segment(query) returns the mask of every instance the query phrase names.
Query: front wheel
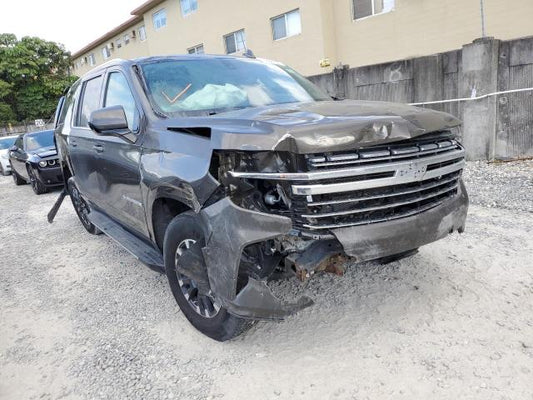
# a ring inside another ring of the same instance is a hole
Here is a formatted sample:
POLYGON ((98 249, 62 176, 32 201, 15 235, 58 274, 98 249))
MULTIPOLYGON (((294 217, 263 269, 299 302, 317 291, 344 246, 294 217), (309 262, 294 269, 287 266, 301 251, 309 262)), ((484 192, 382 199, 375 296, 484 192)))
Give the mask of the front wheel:
POLYGON ((211 294, 203 294, 206 290, 200 290, 201 284, 177 271, 178 262, 185 252, 190 251, 192 246, 205 246, 205 240, 204 235, 198 224, 193 212, 188 212, 178 216, 173 219, 166 230, 164 242, 164 250, 165 268, 170 287, 175 299, 184 315, 195 328, 212 339, 219 341, 227 341, 241 334, 251 327, 252 322, 229 314, 227 310, 218 303, 211 294))
POLYGON ((30 183, 32 187, 32 189, 36 195, 40 195, 46 193, 48 190, 35 176, 31 168, 28 165, 27 169, 29 178, 30 178, 30 183))
POLYGON ((72 180, 69 180, 67 186, 68 190, 73 206, 78 217, 80 221, 86 230, 90 233, 94 235, 98 235, 102 233, 95 225, 91 223, 88 217, 90 212, 90 208, 86 201, 83 198, 81 194, 72 180))

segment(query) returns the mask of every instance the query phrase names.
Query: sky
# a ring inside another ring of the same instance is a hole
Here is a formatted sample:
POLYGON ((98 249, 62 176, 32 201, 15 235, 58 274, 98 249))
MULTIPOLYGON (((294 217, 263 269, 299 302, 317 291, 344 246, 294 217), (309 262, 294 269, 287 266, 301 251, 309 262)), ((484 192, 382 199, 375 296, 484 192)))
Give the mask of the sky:
POLYGON ((68 51, 75 52, 131 17, 130 12, 146 0, 10 0, 0 0, 0 33, 14 33, 19 39, 24 36, 37 36, 43 39, 63 44, 68 51))

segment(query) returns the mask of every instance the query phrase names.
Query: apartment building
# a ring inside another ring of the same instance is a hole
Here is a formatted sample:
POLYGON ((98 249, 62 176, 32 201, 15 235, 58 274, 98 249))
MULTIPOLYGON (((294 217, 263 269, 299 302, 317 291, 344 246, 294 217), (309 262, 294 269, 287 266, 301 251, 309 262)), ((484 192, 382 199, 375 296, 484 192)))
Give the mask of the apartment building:
POLYGON ((312 75, 328 72, 337 64, 347 64, 352 67, 366 65, 453 50, 482 36, 482 3, 486 35, 505 40, 533 35, 533 0, 516 0, 509 2, 500 0, 403 0, 149 0, 131 12, 130 19, 73 54, 73 74, 80 76, 94 67, 114 58, 131 58, 154 55, 194 53, 223 54, 239 54, 250 48, 258 57, 274 59, 290 65, 305 75, 312 75))

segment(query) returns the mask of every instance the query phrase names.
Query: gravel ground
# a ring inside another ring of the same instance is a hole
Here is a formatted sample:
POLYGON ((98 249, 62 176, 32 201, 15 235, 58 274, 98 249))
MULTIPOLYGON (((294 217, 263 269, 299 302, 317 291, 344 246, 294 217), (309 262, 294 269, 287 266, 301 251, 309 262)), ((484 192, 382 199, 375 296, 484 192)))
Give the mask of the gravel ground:
POLYGON ((317 304, 280 323, 258 323, 246 335, 225 344, 214 342, 193 330, 175 304, 164 277, 148 269, 104 236, 89 236, 78 221, 70 204, 66 202, 53 225, 46 224, 46 215, 58 193, 35 196, 29 186, 15 187, 10 177, 0 177, 0 399, 379 399, 383 398, 428 399, 533 399, 533 161, 501 164, 469 163, 465 175, 472 202, 466 232, 424 247, 416 256, 386 265, 371 263, 349 266, 345 276, 320 275, 303 286, 293 280, 280 283, 276 289, 305 293, 313 297, 317 304))

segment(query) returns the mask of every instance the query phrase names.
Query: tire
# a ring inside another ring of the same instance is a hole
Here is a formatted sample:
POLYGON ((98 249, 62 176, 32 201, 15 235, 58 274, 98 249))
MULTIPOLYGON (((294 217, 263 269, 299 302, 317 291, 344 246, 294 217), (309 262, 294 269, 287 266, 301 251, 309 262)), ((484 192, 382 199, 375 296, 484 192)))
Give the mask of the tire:
POLYGON ((90 212, 90 207, 84 199, 74 183, 73 180, 69 180, 67 184, 67 189, 76 213, 80 221, 86 230, 91 234, 96 235, 100 235, 102 232, 93 224, 89 221, 88 216, 90 212))
POLYGON ((27 168, 29 179, 30 177, 30 183, 34 192, 36 195, 40 195, 48 192, 48 190, 35 176, 30 166, 28 166, 27 168))
POLYGON ((23 185, 27 183, 23 178, 19 176, 15 170, 13 170, 12 173, 12 175, 15 185, 19 186, 23 185))
POLYGON ((5 171, 1 163, 0 164, 0 172, 3 176, 7 176, 9 175, 9 171, 5 171))
POLYGON ((224 307, 217 305, 213 298, 196 294, 197 304, 203 304, 203 311, 211 316, 204 316, 194 304, 195 295, 192 289, 192 295, 187 299, 183 291, 197 286, 194 281, 176 272, 176 261, 179 256, 179 249, 185 250, 190 246, 182 244, 192 241, 202 246, 205 244, 205 237, 193 213, 187 212, 176 217, 171 221, 166 231, 164 241, 164 248, 165 270, 171 290, 178 305, 185 316, 196 329, 212 339, 222 342, 234 338, 243 333, 251 327, 252 321, 239 318, 230 314, 224 307), (206 302, 211 304, 213 308, 206 306, 206 302))

